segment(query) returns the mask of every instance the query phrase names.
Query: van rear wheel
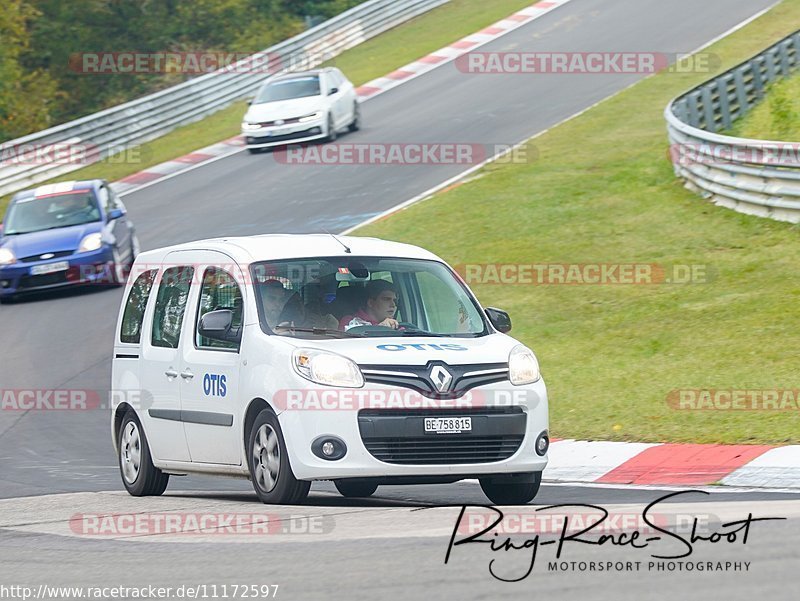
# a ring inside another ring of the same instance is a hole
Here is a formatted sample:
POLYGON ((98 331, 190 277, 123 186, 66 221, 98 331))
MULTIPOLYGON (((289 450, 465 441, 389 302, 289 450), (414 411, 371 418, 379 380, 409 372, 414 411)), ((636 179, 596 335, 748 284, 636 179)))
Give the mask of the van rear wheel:
POLYGON ((264 409, 258 414, 250 431, 248 449, 248 459, 251 478, 257 496, 264 504, 300 504, 307 497, 311 482, 297 480, 292 472, 282 431, 277 416, 269 409, 264 409))
POLYGON ((133 496, 159 496, 166 490, 170 476, 154 466, 146 437, 136 414, 130 411, 124 417, 118 434, 118 454, 120 471, 125 489, 133 496))

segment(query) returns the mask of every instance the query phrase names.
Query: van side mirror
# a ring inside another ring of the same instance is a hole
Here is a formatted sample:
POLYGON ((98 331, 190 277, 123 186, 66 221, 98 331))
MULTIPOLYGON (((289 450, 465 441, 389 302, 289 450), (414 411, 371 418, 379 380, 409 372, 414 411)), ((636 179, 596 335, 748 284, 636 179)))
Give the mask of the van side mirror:
POLYGON ((241 340, 241 328, 232 329, 233 315, 233 311, 229 309, 221 309, 206 313, 202 316, 198 325, 198 332, 202 337, 218 341, 239 343, 241 340))
POLYGON ((488 307, 484 311, 492 324, 499 332, 504 333, 511 331, 512 327, 511 319, 508 313, 500 309, 488 307))
POLYGON ((126 213, 121 209, 116 208, 118 209, 111 209, 108 213, 107 217, 108 221, 112 221, 120 218, 126 213))
POLYGON ((337 87, 332 87, 329 91, 328 95, 333 95, 339 92, 339 88, 337 87))

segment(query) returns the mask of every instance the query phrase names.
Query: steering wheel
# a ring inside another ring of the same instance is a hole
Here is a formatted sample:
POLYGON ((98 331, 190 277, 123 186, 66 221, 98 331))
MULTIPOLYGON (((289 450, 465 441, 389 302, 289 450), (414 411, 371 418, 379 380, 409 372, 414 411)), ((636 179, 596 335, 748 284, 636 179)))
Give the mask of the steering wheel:
MULTIPOLYGON (((377 332, 389 331, 392 332, 396 332, 399 330, 378 324, 365 325, 355 326, 345 331, 356 333, 377 332)), ((398 328, 408 328, 414 330, 420 329, 415 324, 408 322, 398 322, 398 328)))

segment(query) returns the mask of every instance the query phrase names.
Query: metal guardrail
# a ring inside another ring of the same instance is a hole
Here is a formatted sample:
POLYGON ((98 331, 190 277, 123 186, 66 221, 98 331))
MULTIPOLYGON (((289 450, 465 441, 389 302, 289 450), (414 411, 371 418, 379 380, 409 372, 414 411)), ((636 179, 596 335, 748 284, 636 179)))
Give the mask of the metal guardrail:
POLYGON ((797 31, 756 56, 673 100, 665 110, 671 155, 676 175, 684 179, 686 186, 717 204, 745 213, 796 223, 800 222, 800 143, 744 139, 720 134, 762 100, 768 85, 789 75, 800 67, 800 31, 797 31))
POLYGON ((254 93, 267 77, 277 72, 312 68, 365 41, 449 1, 445 0, 369 0, 313 28, 237 63, 233 67, 202 75, 172 87, 64 124, 0 144, 0 195, 4 195, 70 172, 134 146, 161 136, 178 127, 198 120, 254 93), (88 159, 68 160, 49 149, 66 146, 82 147, 88 159), (34 149, 43 160, 1 160, 5 157, 26 156, 26 149, 34 149))

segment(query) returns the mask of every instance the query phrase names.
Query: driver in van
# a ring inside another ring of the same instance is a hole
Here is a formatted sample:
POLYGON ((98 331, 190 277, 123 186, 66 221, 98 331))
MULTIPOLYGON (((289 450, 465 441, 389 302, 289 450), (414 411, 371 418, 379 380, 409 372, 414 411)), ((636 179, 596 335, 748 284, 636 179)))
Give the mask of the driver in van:
POLYGON ((399 324, 395 317, 397 310, 397 294, 393 285, 386 280, 378 279, 369 282, 366 286, 366 299, 365 306, 358 310, 355 315, 345 315, 339 322, 339 328, 346 331, 354 327, 369 325, 378 325, 395 329, 399 329, 399 324))

